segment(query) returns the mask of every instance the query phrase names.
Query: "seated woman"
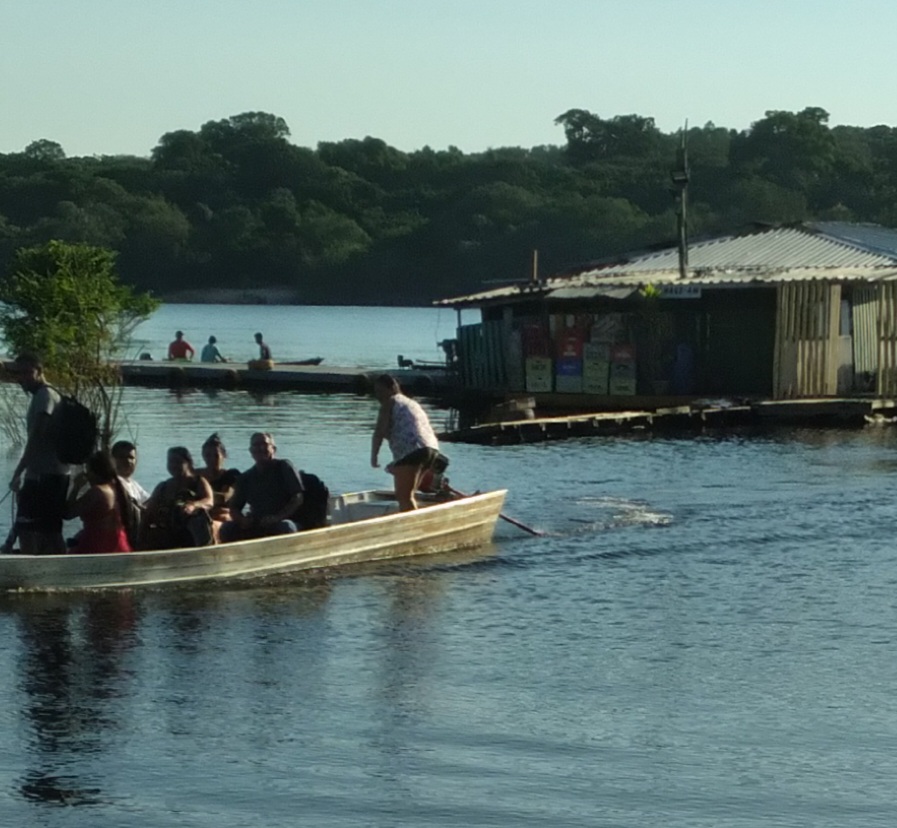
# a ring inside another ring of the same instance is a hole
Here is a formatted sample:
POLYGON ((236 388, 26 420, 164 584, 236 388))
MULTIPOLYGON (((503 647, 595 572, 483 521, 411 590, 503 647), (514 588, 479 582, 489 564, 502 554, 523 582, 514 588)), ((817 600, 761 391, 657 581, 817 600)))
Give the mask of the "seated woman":
POLYGON ((235 484, 240 475, 240 471, 235 468, 225 469, 224 462, 227 457, 227 451, 218 434, 214 433, 205 442, 202 447, 202 456, 206 467, 197 470, 197 474, 207 480, 212 490, 214 503, 210 514, 213 520, 213 531, 217 542, 219 528, 222 522, 231 520, 231 514, 226 505, 233 493, 235 484))
POLYGON ((79 533, 75 546, 69 550, 73 553, 111 553, 132 551, 126 532, 126 496, 111 457, 104 452, 97 452, 90 457, 85 465, 85 471, 74 479, 67 501, 67 517, 80 517, 83 523, 83 530, 79 533))
POLYGON ((208 481, 196 473, 190 452, 185 447, 171 447, 167 455, 167 469, 171 477, 157 485, 146 504, 144 516, 145 531, 142 546, 149 549, 166 549, 210 545, 213 541, 209 512, 214 503, 212 491, 208 481))

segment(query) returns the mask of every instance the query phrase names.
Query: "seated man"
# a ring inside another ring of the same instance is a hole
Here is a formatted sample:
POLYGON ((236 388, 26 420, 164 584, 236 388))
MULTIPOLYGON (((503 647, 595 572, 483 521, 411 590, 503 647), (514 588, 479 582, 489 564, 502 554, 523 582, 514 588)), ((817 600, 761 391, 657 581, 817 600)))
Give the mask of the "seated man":
POLYGON ((228 503, 233 519, 220 525, 220 538, 222 543, 234 541, 297 532, 301 527, 297 524, 296 515, 303 503, 304 493, 301 478, 291 462, 275 457, 276 447, 271 433, 259 433, 252 434, 249 451, 255 462, 251 468, 241 474, 234 487, 234 491, 228 503), (249 512, 244 514, 244 509, 248 504, 249 512))
POLYGON ((119 440, 111 448, 111 453, 117 474, 121 480, 126 493, 137 503, 141 506, 145 504, 151 494, 141 486, 133 476, 137 465, 137 453, 135 444, 125 440, 119 440))

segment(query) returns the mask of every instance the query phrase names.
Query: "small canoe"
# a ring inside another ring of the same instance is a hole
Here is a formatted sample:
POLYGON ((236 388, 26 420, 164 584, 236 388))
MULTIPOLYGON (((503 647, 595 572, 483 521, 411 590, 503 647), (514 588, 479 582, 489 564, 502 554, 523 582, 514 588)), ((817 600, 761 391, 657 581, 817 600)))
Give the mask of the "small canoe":
POLYGON ((197 548, 126 553, 35 556, 16 554, 0 554, 0 591, 60 591, 219 581, 340 566, 364 562, 425 555, 479 546, 490 541, 507 492, 501 489, 458 499, 422 501, 419 510, 399 513, 392 492, 367 491, 330 498, 330 526, 282 536, 197 548))

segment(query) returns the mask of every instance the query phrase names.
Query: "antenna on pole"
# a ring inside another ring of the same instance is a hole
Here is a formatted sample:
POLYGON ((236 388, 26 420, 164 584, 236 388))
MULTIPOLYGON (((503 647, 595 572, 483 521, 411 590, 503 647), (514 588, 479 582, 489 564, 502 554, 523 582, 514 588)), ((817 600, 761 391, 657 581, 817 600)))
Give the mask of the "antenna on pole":
POLYGON ((681 140, 676 155, 676 163, 670 173, 673 186, 672 192, 676 200, 679 271, 680 278, 685 279, 687 275, 688 261, 687 218, 687 189, 689 181, 689 171, 687 153, 687 120, 684 127, 680 132, 681 140))

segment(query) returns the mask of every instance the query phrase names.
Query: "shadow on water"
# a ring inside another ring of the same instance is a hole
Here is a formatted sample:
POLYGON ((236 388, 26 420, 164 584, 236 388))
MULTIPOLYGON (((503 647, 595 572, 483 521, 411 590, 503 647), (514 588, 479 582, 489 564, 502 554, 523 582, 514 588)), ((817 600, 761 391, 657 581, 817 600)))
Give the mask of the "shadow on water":
POLYGON ((102 788, 92 780, 64 772, 73 755, 88 755, 102 752, 105 733, 116 728, 118 723, 108 701, 119 693, 127 677, 122 668, 123 661, 135 645, 138 614, 132 593, 119 592, 92 596, 86 601, 55 596, 15 602, 22 654, 18 686, 24 697, 22 708, 31 730, 25 771, 19 784, 20 793, 26 800, 67 806, 101 804, 104 800, 102 788))

